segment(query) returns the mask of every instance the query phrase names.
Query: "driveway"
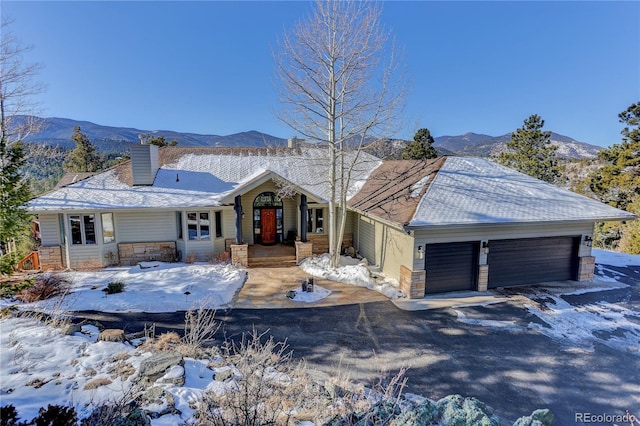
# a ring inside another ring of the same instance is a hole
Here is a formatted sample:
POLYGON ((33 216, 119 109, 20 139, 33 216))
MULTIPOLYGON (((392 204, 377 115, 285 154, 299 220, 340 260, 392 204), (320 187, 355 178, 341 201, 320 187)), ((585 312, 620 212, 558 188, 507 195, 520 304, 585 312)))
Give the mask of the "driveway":
MULTIPOLYGON (((629 410, 636 415, 640 414, 640 348, 636 343, 640 337, 640 272, 637 267, 622 271, 611 269, 611 274, 626 274, 627 288, 560 297, 536 288, 521 288, 509 292, 506 302, 492 305, 448 308, 419 311, 403 311, 388 301, 329 307, 296 309, 237 309, 217 314, 224 323, 221 333, 234 340, 249 330, 266 331, 277 340, 285 340, 296 357, 304 358, 310 366, 331 374, 347 372, 353 379, 367 381, 379 376, 381 370, 397 371, 400 367, 409 367, 407 391, 436 399, 455 393, 475 397, 491 406, 507 423, 538 408, 549 408, 556 414, 556 425, 591 424, 613 424, 576 422, 576 414, 583 413, 617 415, 629 410), (593 306, 601 306, 600 301, 606 301, 610 312, 618 312, 619 317, 596 316, 593 306), (603 323, 588 326, 603 332, 585 333, 580 323, 585 318, 603 323), (578 322, 565 324, 567 312, 573 312, 578 322), (564 325, 564 334, 559 334, 554 321, 564 325)), ((159 330, 181 330, 183 322, 183 314, 107 314, 84 312, 78 315, 98 319, 106 326, 126 326, 128 330, 141 329, 143 323, 156 323, 159 330)))

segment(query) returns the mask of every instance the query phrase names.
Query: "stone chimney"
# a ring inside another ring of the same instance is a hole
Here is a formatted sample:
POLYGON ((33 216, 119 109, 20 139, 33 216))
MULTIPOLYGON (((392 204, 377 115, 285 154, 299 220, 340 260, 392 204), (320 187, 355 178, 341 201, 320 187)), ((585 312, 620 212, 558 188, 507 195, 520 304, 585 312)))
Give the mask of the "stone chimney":
POLYGON ((133 186, 148 185, 153 185, 156 174, 159 168, 159 163, 158 146, 147 144, 137 144, 131 146, 131 163, 133 182, 133 186))

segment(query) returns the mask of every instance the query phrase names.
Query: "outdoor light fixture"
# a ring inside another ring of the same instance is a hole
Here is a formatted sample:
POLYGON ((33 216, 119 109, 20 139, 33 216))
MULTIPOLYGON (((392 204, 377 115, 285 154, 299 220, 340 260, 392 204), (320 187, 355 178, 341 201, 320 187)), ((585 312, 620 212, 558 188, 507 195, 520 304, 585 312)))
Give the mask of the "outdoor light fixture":
POLYGON ((421 245, 419 245, 416 253, 416 257, 419 259, 423 259, 424 257, 424 253, 423 246, 421 245))
POLYGON ((590 247, 592 246, 592 242, 593 240, 591 236, 587 235, 585 235, 584 238, 584 242, 586 246, 590 247))
POLYGON ((489 245, 488 241, 483 241, 482 244, 483 253, 488 254, 489 250, 489 245))

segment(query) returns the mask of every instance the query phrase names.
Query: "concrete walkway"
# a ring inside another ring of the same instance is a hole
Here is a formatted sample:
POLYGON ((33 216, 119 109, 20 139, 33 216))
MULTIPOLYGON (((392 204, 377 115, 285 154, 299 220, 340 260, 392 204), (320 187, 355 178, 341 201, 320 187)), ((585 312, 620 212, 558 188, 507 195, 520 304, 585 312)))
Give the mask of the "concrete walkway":
POLYGON ((231 303, 234 308, 243 309, 311 308, 386 301, 387 297, 373 290, 349 284, 339 283, 325 279, 315 278, 315 285, 331 291, 330 296, 315 302, 301 302, 293 301, 286 297, 286 291, 300 287, 302 281, 311 276, 297 267, 287 267, 283 268, 247 268, 247 281, 231 303))

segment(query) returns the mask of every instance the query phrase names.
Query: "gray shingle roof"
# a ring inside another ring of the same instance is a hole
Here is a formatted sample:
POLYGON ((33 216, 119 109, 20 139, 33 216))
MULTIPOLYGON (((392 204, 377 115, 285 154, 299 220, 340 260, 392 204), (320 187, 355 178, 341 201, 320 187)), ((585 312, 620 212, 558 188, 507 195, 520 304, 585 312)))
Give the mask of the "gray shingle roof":
POLYGON ((572 192, 530 177, 483 158, 448 157, 422 199, 408 226, 412 227, 470 225, 514 222, 571 221, 597 221, 634 219, 634 215, 572 192))

